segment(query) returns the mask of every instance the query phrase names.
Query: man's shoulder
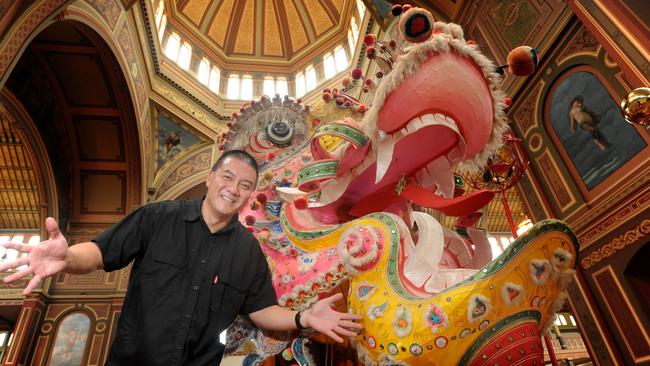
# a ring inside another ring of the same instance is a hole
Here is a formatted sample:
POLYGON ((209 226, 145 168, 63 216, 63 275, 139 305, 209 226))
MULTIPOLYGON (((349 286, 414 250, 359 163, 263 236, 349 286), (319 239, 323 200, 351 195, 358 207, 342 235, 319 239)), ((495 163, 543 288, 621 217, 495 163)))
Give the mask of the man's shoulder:
POLYGON ((200 202, 196 201, 176 200, 166 200, 157 202, 149 203, 141 207, 147 214, 156 215, 168 216, 169 215, 183 215, 187 213, 191 213, 197 211, 200 213, 200 202))

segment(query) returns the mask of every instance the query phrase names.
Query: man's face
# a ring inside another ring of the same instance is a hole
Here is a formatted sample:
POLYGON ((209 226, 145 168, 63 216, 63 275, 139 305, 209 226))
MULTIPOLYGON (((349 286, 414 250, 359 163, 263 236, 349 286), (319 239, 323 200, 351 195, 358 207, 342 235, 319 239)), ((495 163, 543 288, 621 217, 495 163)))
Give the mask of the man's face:
POLYGON ((225 159, 216 171, 210 172, 206 181, 207 190, 206 198, 208 209, 212 210, 214 214, 221 216, 231 216, 237 214, 249 198, 255 188, 257 175, 255 169, 243 161, 235 157, 230 156, 225 159))

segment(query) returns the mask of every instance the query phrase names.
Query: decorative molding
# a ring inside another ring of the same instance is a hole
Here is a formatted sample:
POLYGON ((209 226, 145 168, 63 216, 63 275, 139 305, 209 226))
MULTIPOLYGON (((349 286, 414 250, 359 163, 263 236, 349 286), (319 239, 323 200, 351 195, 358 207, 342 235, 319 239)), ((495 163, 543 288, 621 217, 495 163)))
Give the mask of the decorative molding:
POLYGON ((114 30, 122 12, 121 6, 114 0, 84 0, 91 6, 99 13, 109 26, 111 30, 114 30))
POLYGON ((628 202, 622 207, 604 218, 597 226, 584 229, 578 236, 580 242, 583 250, 586 248, 596 240, 609 232, 618 225, 625 222, 638 213, 650 204, 650 190, 649 190, 644 194, 629 202, 628 202))
POLYGON ((28 38, 33 34, 34 30, 40 26, 45 20, 71 0, 47 0, 45 1, 37 1, 28 14, 22 16, 22 21, 11 34, 6 36, 5 40, 0 47, 0 87, 2 85, 10 66, 19 55, 28 38))
POLYGON ((607 318, 614 323, 615 327, 623 341, 627 352, 627 356, 632 357, 634 365, 650 360, 650 340, 644 326, 635 310, 640 310, 633 307, 628 298, 625 290, 621 285, 618 278, 611 265, 607 265, 592 274, 593 280, 600 295, 599 297, 604 304, 607 310, 607 318))
POLYGON ((197 173, 204 172, 210 168, 211 156, 211 149, 197 154, 186 161, 177 168, 165 179, 157 193, 157 197, 159 197, 175 185, 185 179, 197 173))
POLYGON ((593 35, 586 27, 582 27, 582 28, 573 38, 567 46, 565 50, 557 58, 557 63, 562 64, 565 59, 575 56, 575 54, 579 52, 583 53, 586 51, 591 53, 596 54, 600 46, 598 41, 593 35))
POLYGON ((636 243, 649 234, 650 234, 650 219, 645 219, 634 229, 630 230, 614 239, 586 256, 581 261, 581 265, 584 270, 588 269, 599 262, 615 254, 626 247, 636 243))
POLYGON ((569 190, 558 167, 557 167, 556 162, 547 149, 542 155, 535 159, 539 167, 544 173, 542 175, 549 184, 550 190, 554 197, 556 202, 559 206, 560 211, 564 211, 569 207, 576 202, 575 198, 569 190))

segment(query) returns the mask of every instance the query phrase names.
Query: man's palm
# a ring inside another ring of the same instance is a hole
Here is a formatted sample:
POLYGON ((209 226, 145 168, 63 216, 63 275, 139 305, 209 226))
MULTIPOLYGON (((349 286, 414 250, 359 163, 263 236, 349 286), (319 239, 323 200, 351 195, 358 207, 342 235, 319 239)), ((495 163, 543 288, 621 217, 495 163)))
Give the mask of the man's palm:
POLYGON ((27 267, 16 272, 4 278, 4 283, 11 283, 33 273, 33 277, 22 293, 26 296, 39 284, 42 279, 55 274, 63 270, 66 265, 66 256, 68 244, 65 238, 60 232, 56 221, 52 218, 47 218, 45 224, 49 235, 49 239, 37 245, 31 245, 7 242, 1 244, 4 248, 18 250, 19 252, 28 253, 27 257, 23 258, 18 258, 12 261, 4 263, 0 265, 0 272, 26 265, 27 267))

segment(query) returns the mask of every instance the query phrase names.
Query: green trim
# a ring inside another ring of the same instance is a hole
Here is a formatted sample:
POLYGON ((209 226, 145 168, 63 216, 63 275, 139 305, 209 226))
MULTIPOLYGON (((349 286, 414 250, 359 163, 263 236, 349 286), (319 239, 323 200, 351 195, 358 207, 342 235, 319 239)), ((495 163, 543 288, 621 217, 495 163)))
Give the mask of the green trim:
POLYGON ((326 135, 335 136, 342 138, 351 142, 357 146, 357 147, 364 146, 368 143, 369 139, 363 132, 357 129, 347 125, 335 123, 331 123, 318 127, 313 137, 314 138, 326 135))
POLYGON ((339 162, 335 160, 327 160, 325 161, 318 161, 308 166, 301 168, 298 172, 297 181, 297 185, 303 184, 303 183, 316 180, 321 180, 329 178, 336 176, 337 170, 338 170, 339 162))
POLYGON ((579 245, 575 234, 571 228, 563 222, 558 220, 545 220, 536 224, 528 231, 523 235, 517 239, 498 257, 478 272, 464 280, 446 289, 445 291, 464 286, 478 281, 495 274, 513 260, 517 255, 521 251, 529 244, 545 233, 552 231, 557 231, 566 233, 569 237, 576 253, 578 253, 579 245))

